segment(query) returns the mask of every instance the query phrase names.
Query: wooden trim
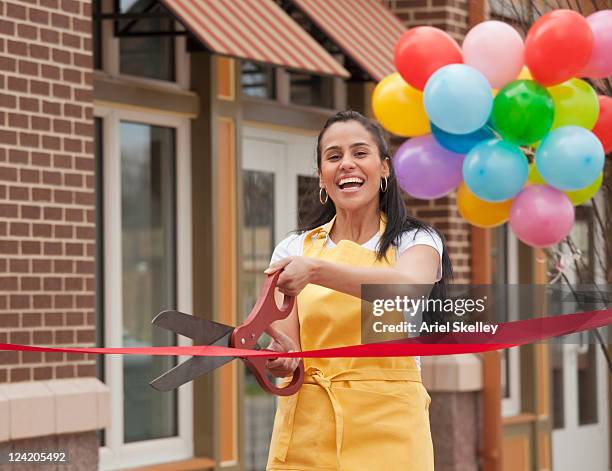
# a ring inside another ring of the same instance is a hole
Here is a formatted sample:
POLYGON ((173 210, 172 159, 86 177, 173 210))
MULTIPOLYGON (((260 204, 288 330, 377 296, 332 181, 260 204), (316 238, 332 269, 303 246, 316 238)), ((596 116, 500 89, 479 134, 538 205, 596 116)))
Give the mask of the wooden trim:
POLYGON ((236 60, 228 57, 216 56, 216 60, 217 64, 216 71, 217 98, 221 100, 234 101, 236 97, 235 88, 235 80, 236 60))
POLYGON ((210 470, 214 469, 215 463, 213 459, 201 457, 186 460, 178 461, 156 465, 136 468, 131 471, 197 471, 210 470))
POLYGON ((502 421, 503 426, 511 426, 536 422, 537 418, 537 415, 532 413, 522 413, 509 417, 503 418, 502 421))
MULTIPOLYGON (((236 137, 234 119, 217 118, 217 134, 218 152, 217 159, 216 215, 215 219, 216 233, 216 272, 218 300, 216 318, 219 322, 230 325, 236 325, 237 299, 236 277, 237 275, 236 244, 236 137)), ((234 363, 223 368, 219 373, 219 456, 220 463, 237 462, 238 452, 237 369, 234 363)))
MULTIPOLYGON (((502 464, 502 426, 501 403, 502 399, 501 382, 501 352, 494 351, 482 354, 483 362, 483 448, 481 453, 483 462, 483 471, 500 471, 502 464)), ((471 252, 471 279, 473 284, 490 284, 492 280, 491 248, 492 240, 491 230, 472 227, 470 248, 471 252)))

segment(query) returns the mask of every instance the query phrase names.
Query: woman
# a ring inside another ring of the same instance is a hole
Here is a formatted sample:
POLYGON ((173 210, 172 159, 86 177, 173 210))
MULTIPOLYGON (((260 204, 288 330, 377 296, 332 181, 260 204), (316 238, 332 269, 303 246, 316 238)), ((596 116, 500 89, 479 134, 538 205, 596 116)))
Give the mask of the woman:
MULTIPOLYGON (((270 347, 277 351, 306 350, 360 344, 361 288, 363 284, 435 284, 436 291, 444 291, 444 283, 451 274, 450 261, 437 232, 407 215, 390 162, 389 150, 380 127, 354 111, 339 112, 325 123, 317 142, 320 213, 299 232, 282 241, 275 249, 267 275, 283 268, 278 280, 278 290, 284 294, 297 296, 296 307, 286 320, 276 322, 270 332, 274 339, 270 347)), ((433 471, 433 454, 428 415, 430 399, 421 382, 418 358, 351 358, 305 359, 305 381, 297 395, 279 398, 267 470, 394 470, 433 471)), ((278 377, 291 377, 299 359, 279 359, 268 361, 269 372, 278 377)))

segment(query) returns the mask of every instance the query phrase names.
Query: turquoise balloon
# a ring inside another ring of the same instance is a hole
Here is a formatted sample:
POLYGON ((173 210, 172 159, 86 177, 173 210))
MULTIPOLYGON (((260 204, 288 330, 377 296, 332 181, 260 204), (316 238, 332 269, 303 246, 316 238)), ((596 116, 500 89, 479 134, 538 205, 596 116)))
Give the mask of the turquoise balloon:
POLYGON ((462 64, 452 64, 440 68, 428 80, 423 93, 423 98, 426 112, 431 122, 443 131, 453 134, 467 134, 477 131, 485 125, 490 116, 493 105, 493 99, 490 85, 484 75, 475 68, 462 64))
POLYGON ((475 146, 466 156, 463 166, 463 174, 464 180, 469 189, 479 198, 491 202, 498 202, 510 199, 520 192, 527 180, 529 169, 528 160, 519 147, 498 139, 490 139, 475 146))
POLYGON ((538 172, 547 184, 558 189, 566 191, 583 189, 595 181, 603 169, 605 157, 603 146, 597 137, 590 131, 578 126, 563 126, 550 132, 542 141, 536 152, 535 161, 538 172))

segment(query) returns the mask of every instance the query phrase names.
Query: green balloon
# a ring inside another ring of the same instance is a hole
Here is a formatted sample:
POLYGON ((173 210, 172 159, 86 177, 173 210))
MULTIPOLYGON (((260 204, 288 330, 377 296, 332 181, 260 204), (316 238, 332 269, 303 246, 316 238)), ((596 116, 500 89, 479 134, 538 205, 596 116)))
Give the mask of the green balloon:
POLYGON ((493 126, 503 139, 518 145, 528 145, 540 140, 548 133, 551 128, 554 117, 554 102, 548 91, 542 86, 531 80, 517 80, 508 84, 499 91, 495 98, 491 118, 493 126))

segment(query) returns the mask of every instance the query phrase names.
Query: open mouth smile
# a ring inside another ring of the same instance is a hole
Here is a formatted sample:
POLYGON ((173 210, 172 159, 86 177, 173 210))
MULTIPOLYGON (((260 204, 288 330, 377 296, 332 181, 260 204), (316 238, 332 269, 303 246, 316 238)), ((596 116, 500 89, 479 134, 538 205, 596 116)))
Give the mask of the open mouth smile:
POLYGON ((357 177, 345 177, 338 180, 337 185, 341 191, 346 192, 354 192, 359 190, 364 183, 364 179, 357 177))

